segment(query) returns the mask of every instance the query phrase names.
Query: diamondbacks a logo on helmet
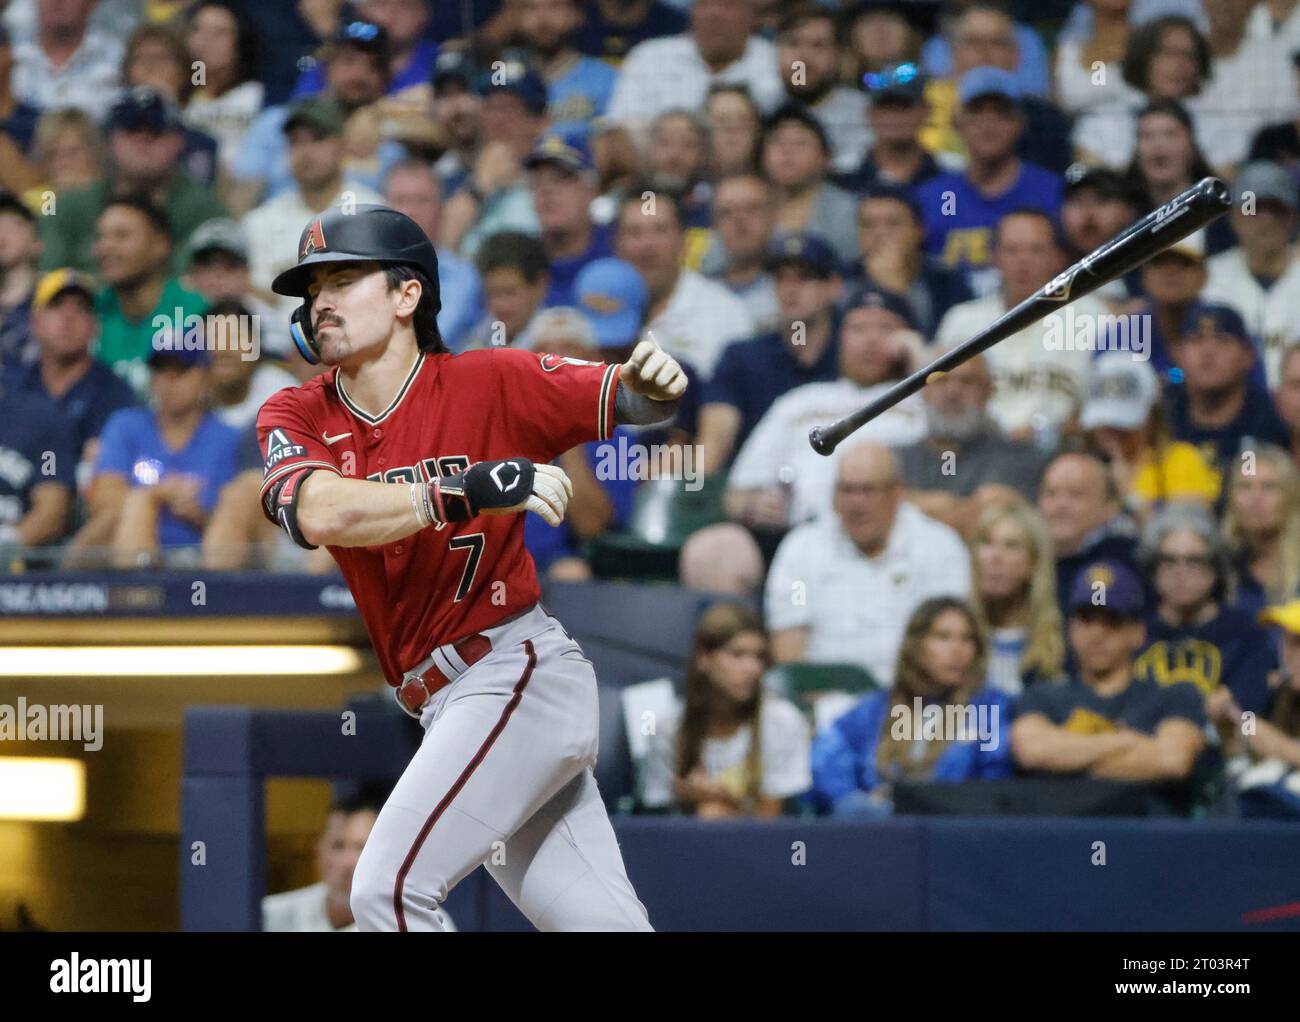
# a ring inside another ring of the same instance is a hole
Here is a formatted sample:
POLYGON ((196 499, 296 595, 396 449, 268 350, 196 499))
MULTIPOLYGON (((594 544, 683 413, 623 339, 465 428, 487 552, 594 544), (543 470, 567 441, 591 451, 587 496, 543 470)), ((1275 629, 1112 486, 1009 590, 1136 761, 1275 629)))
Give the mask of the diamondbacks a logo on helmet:
POLYGON ((326 246, 321 219, 316 217, 304 231, 301 239, 298 259, 301 261, 316 252, 325 250, 326 246))

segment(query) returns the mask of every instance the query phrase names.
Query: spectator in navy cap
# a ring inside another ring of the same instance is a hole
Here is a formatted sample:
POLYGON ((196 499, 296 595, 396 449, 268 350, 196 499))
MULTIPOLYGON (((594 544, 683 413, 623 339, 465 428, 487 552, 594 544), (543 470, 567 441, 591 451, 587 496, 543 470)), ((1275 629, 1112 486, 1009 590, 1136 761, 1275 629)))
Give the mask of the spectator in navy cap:
POLYGON ((863 84, 871 98, 869 117, 874 142, 858 166, 839 176, 837 182, 851 191, 862 192, 880 184, 912 188, 941 172, 941 167, 921 142, 921 134, 930 110, 925 100, 925 80, 915 64, 905 63, 892 65, 863 75, 863 84))
POLYGON ((974 297, 963 275, 924 251, 925 227, 920 209, 907 190, 877 183, 862 194, 857 211, 858 242, 862 257, 851 269, 851 276, 860 277, 875 286, 901 295, 909 303, 921 334, 928 339, 934 336, 945 314, 953 307, 974 297))
POLYGON ((842 263, 851 263, 857 257, 857 240, 854 225, 855 200, 852 195, 828 180, 831 167, 831 151, 828 136, 817 118, 801 106, 788 103, 771 116, 765 127, 761 160, 763 171, 776 187, 778 199, 777 221, 780 229, 820 234, 831 246, 842 263))
POLYGON ((485 237, 509 229, 535 234, 540 230, 529 192, 523 164, 547 129, 548 92, 544 80, 520 60, 509 60, 480 76, 475 86, 482 98, 481 144, 473 168, 458 191, 447 202, 440 243, 472 258, 485 237))
POLYGON ((608 226, 594 224, 589 210, 598 192, 597 175, 587 143, 582 137, 548 134, 534 148, 524 162, 529 189, 550 265, 550 287, 544 300, 547 306, 568 306, 574 304, 573 285, 578 272, 592 261, 613 255, 612 231, 608 226))
POLYGON ((838 316, 835 305, 843 283, 836 258, 825 241, 812 234, 792 234, 776 238, 765 253, 767 269, 773 278, 779 313, 779 326, 752 339, 735 342, 725 349, 704 394, 699 437, 706 473, 723 470, 773 404, 780 396, 806 383, 834 381, 838 374, 838 316))
POLYGON ((1163 686, 1134 678, 1134 658, 1146 640, 1144 591, 1140 579, 1124 564, 1100 561, 1081 572, 1068 595, 1068 641, 1078 668, 1066 684, 1031 686, 1020 698, 1010 736, 1014 758, 1021 771, 1146 783, 1170 810, 1187 811, 1194 796, 1190 783, 1205 745, 1203 730, 1206 721, 1201 694, 1189 681, 1163 686))
POLYGON ((1170 422, 1175 438, 1212 449, 1220 470, 1230 469, 1241 452, 1262 443, 1273 443, 1285 448, 1289 446, 1289 432, 1278 415, 1268 391, 1249 379, 1259 353, 1238 312, 1230 306, 1200 302, 1192 305, 1185 315, 1181 334, 1172 347, 1173 360, 1182 371, 1181 385, 1171 387, 1168 392, 1170 422))
POLYGON ((58 215, 42 217, 42 269, 54 269, 68 266, 90 273, 94 268, 95 222, 112 197, 142 193, 165 210, 171 233, 174 271, 181 271, 181 248, 195 229, 206 220, 226 215, 226 209, 209 187, 188 175, 180 164, 185 138, 176 108, 153 88, 142 87, 128 91, 113 107, 108 120, 108 179, 59 196, 58 215))

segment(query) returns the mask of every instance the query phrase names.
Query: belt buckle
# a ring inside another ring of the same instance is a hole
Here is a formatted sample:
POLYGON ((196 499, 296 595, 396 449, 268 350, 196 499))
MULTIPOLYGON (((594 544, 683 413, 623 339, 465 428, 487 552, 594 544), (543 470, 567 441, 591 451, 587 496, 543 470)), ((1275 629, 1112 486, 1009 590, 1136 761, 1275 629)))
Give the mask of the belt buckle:
POLYGON ((402 684, 393 690, 395 699, 400 708, 408 715, 415 719, 420 719, 422 709, 429 699, 429 695, 422 675, 411 672, 404 674, 402 684), (412 710, 403 699, 403 695, 409 687, 418 687, 423 696, 419 709, 412 710))

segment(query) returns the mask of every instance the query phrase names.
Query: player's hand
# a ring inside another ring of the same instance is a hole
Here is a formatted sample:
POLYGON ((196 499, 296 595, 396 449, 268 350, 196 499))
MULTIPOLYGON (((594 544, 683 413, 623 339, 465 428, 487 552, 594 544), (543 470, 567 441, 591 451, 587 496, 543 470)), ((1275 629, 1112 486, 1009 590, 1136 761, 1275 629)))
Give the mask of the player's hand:
POLYGON ((681 397, 687 386, 687 378, 680 365, 672 357, 662 350, 652 336, 648 334, 637 344, 627 362, 620 366, 619 374, 621 383, 633 391, 653 400, 672 401, 681 397))
POLYGON ((572 492, 572 484, 567 474, 558 466, 547 464, 534 464, 533 469, 532 485, 528 494, 522 501, 503 507, 481 507, 480 514, 510 514, 522 511, 533 511, 554 527, 563 521, 572 492))

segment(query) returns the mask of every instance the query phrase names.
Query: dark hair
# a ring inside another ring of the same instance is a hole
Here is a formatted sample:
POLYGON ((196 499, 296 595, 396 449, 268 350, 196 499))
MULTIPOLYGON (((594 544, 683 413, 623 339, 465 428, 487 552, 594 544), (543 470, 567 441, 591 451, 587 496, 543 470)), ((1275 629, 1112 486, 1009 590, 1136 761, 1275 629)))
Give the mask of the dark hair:
POLYGON ((354 782, 341 784, 333 799, 330 811, 350 815, 354 813, 365 811, 379 812, 392 789, 392 785, 384 782, 354 782))
POLYGON ((105 203, 101 214, 114 207, 123 207, 131 209, 143 216, 154 230, 165 237, 170 244, 174 243, 170 218, 163 208, 146 195, 137 193, 112 197, 105 203))
POLYGON ((1194 40, 1196 51, 1198 90, 1210 78, 1212 69, 1212 57, 1209 44, 1192 20, 1180 15, 1168 15, 1151 21, 1133 30, 1130 35, 1121 66, 1124 81, 1143 93, 1147 92, 1150 67, 1165 32, 1172 28, 1181 28, 1189 32, 1194 40))
POLYGON ((621 221, 624 210, 630 205, 640 206, 644 201, 642 197, 647 192, 654 194, 657 212, 659 205, 665 203, 672 207, 680 230, 685 231, 687 225, 683 196, 671 189, 659 188, 646 181, 628 188, 620 201, 615 221, 616 227, 621 221))
POLYGON ((772 114, 765 123, 763 129, 763 147, 767 145, 773 133, 784 123, 795 122, 801 125, 816 136, 824 154, 829 157, 832 151, 826 130, 814 114, 801 105, 793 103, 786 103, 772 114))
POLYGON ((500 269, 514 269, 520 272, 528 283, 536 283, 545 274, 549 272, 549 260, 540 240, 531 235, 516 231, 502 231, 489 236, 480 247, 476 257, 476 265, 481 277, 500 269))
POLYGON ((859 209, 863 203, 873 200, 890 200, 906 206, 917 224, 924 224, 924 219, 921 208, 910 191, 905 188, 885 183, 877 183, 871 185, 859 194, 858 199, 859 209))
MULTIPOLYGON (((712 721, 710 711, 714 703, 712 680, 699 663, 701 658, 722 648, 739 635, 749 633, 762 636, 765 656, 770 656, 769 639, 758 615, 749 606, 721 601, 707 609, 698 619, 685 680, 685 698, 675 753, 675 777, 685 777, 701 763, 703 748, 712 721)), ((750 786, 748 795, 757 796, 760 790, 762 758, 760 720, 764 692, 761 682, 752 696, 740 709, 740 717, 751 730, 746 776, 750 786)))
POLYGON ((437 323, 438 310, 435 306, 434 288, 426 274, 419 268, 405 264, 388 264, 383 267, 389 292, 396 291, 405 281, 414 280, 421 284, 422 292, 413 316, 412 323, 419 350, 426 353, 442 353, 447 351, 437 323))
POLYGON ((993 229, 991 239, 991 248, 996 248, 1000 241, 1002 229, 1007 220, 1013 217, 1030 217, 1038 219, 1048 225, 1053 242, 1061 252, 1069 252, 1070 248, 1058 221, 1051 215, 1039 207, 1021 206, 1003 215, 997 222, 993 229))
POLYGON ((777 25, 776 34, 778 38, 801 27, 810 21, 823 20, 829 22, 834 30, 837 24, 836 11, 812 0, 800 0, 781 15, 777 25))
POLYGON ((12 192, 0 190, 0 214, 11 213, 19 217, 35 227, 37 223, 36 215, 30 207, 12 192))
MULTIPOLYGON (((1187 132, 1192 154, 1188 172, 1189 180, 1194 181, 1213 175, 1214 171, 1205 157, 1196 138, 1195 125, 1185 106, 1175 100, 1164 99, 1152 101, 1137 114, 1137 123, 1149 116, 1162 115, 1171 117, 1179 122, 1187 132)), ((1146 204, 1145 213, 1156 206, 1151 197, 1141 170, 1135 141, 1134 156, 1124 175, 1126 182, 1135 193, 1142 196, 1146 204)))
POLYGON ((199 0, 189 10, 187 17, 187 27, 192 27, 199 13, 206 8, 215 7, 223 10, 230 14, 236 25, 235 59, 236 65, 236 84, 241 84, 258 79, 261 58, 258 37, 247 28, 244 20, 237 9, 227 0, 199 0))

